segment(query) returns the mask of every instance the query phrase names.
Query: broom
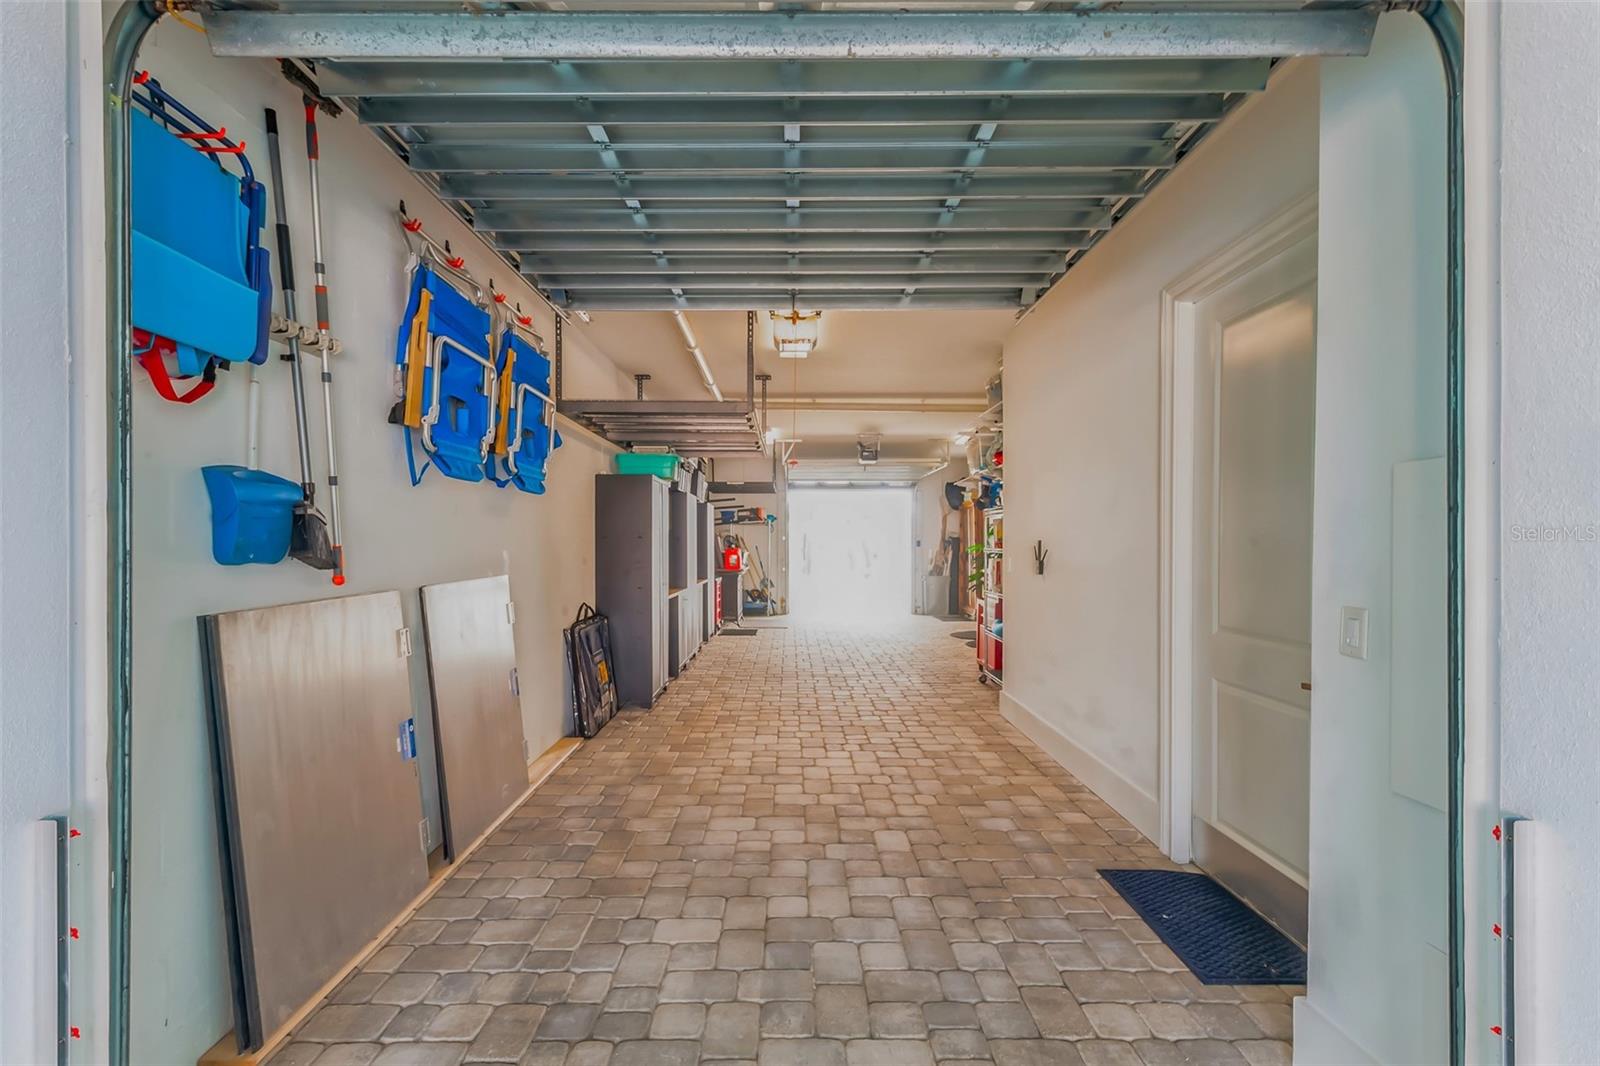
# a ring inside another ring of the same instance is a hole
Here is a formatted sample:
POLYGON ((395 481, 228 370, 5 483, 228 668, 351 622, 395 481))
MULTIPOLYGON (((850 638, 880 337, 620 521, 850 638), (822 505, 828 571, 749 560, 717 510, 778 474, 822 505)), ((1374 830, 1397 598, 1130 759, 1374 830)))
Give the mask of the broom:
MULTIPOLYGON (((297 437, 303 499, 294 512, 289 555, 317 570, 333 570, 340 564, 326 522, 315 506, 315 483, 312 472, 305 404, 305 394, 298 338, 292 333, 287 339, 288 353, 284 358, 291 363, 291 377, 297 427, 297 437)), ((295 303, 290 232, 287 220, 276 112, 268 107, 265 111, 271 173, 273 178, 277 245, 285 318, 291 322, 297 321, 295 303)))

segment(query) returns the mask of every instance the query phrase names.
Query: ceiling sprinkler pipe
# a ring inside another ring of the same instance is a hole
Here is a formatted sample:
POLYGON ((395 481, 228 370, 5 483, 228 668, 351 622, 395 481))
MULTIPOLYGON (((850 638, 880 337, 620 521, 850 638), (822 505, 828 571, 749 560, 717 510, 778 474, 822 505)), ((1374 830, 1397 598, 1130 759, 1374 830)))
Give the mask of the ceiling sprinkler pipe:
POLYGON ((683 312, 675 309, 671 312, 697 365, 704 385, 717 401, 723 401, 723 396, 715 381, 696 338, 683 312))

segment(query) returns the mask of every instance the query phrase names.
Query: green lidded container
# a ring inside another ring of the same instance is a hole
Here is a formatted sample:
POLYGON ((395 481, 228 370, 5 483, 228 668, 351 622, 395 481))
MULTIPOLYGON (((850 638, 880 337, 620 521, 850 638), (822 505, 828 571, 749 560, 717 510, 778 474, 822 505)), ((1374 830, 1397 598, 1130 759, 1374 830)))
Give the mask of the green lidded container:
POLYGON ((617 473, 627 475, 652 475, 670 481, 675 475, 679 458, 674 454, 619 452, 615 457, 617 473))

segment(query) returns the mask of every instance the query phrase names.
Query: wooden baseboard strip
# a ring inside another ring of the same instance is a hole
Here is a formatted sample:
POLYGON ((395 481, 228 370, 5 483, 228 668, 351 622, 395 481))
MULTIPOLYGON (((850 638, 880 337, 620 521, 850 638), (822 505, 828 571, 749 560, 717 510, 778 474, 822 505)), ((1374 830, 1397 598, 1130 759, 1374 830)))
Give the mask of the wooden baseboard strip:
POLYGON ((466 848, 458 859, 437 869, 422 892, 415 898, 303 1005, 256 1051, 241 1051, 231 1030, 197 1060, 197 1066, 258 1066, 271 1056, 323 1001, 352 973, 377 951, 401 925, 410 920, 417 910, 430 899, 459 866, 470 859, 472 855, 583 743, 579 738, 562 738, 528 765, 529 786, 498 819, 466 848))

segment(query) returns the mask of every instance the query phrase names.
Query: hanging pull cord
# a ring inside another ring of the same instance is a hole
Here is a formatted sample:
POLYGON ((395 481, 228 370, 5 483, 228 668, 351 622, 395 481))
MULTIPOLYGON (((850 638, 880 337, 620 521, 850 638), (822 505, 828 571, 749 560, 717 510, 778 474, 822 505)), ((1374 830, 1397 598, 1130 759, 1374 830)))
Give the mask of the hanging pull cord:
POLYGON ((177 0, 165 0, 164 10, 166 14, 171 16, 178 23, 198 33, 205 34, 206 30, 201 24, 181 14, 177 0))

